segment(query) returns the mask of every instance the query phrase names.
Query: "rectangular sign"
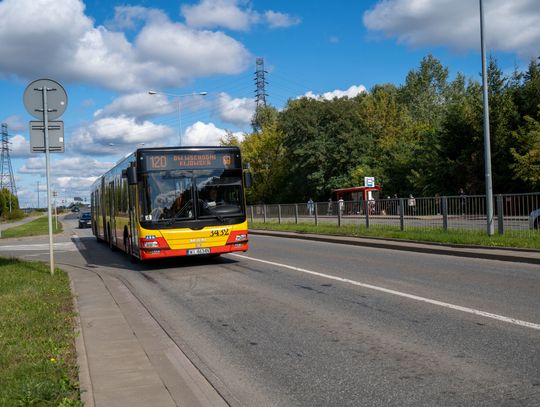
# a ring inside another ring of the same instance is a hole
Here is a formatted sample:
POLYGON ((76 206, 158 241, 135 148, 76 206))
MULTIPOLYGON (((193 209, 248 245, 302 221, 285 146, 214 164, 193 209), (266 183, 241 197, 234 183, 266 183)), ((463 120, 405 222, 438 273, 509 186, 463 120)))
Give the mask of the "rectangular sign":
MULTIPOLYGON (((49 148, 49 152, 55 152, 64 153, 64 121, 49 121, 48 124, 49 148)), ((39 152, 45 152, 45 129, 43 121, 29 121, 30 137, 30 147, 32 153, 39 152)))
POLYGON ((375 187, 375 178, 373 177, 364 177, 364 186, 367 187, 375 187))
POLYGON ((167 151, 161 152, 155 151, 145 152, 143 155, 143 167, 145 171, 158 170, 180 170, 203 169, 226 169, 241 168, 240 163, 240 155, 230 151, 213 151, 167 151))

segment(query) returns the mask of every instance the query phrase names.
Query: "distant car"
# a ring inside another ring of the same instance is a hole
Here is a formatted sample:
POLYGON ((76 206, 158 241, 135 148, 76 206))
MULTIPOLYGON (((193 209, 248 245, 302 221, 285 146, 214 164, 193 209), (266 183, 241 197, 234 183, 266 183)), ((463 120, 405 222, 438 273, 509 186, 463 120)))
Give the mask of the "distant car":
POLYGON ((529 216, 529 227, 532 229, 540 229, 540 208, 538 208, 530 213, 529 216))
POLYGON ((79 207, 74 207, 70 210, 75 213, 80 211, 79 207))
POLYGON ((79 228, 91 227, 91 214, 88 212, 82 212, 79 217, 78 224, 79 228))

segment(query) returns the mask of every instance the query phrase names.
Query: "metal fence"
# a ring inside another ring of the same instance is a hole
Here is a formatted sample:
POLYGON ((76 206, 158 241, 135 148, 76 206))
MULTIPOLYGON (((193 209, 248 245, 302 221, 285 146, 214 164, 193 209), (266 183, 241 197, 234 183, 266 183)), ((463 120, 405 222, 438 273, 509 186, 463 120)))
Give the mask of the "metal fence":
MULTIPOLYGON (((253 222, 298 223, 348 225, 364 225, 368 227, 388 228, 404 230, 407 228, 448 230, 457 229, 487 231, 486 200, 485 195, 469 195, 467 196, 443 196, 412 198, 394 198, 365 201, 336 201, 288 204, 264 204, 248 206, 248 218, 253 222)), ((540 220, 530 214, 540 207, 540 193, 531 193, 527 194, 504 194, 494 195, 494 225, 495 233, 503 234, 534 235, 539 233, 540 220)))

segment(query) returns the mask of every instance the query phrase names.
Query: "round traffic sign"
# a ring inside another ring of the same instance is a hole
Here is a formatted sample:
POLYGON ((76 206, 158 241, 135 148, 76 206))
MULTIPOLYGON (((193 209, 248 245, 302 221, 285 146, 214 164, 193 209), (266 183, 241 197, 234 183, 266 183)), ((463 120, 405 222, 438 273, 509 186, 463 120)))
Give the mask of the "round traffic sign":
POLYGON ((30 83, 26 88, 24 92, 23 99, 24 104, 28 112, 37 119, 43 120, 43 94, 45 88, 46 90, 48 116, 48 120, 54 120, 60 117, 66 109, 67 105, 67 94, 63 87, 56 81, 49 79, 39 79, 30 83))

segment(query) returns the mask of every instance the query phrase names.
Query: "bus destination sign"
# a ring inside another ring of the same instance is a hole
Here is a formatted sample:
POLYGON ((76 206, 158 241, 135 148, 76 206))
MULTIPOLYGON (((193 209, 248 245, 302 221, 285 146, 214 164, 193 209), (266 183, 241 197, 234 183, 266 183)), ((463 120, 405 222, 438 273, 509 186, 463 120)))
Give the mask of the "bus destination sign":
POLYGON ((179 152, 150 152, 143 155, 146 170, 166 170, 191 169, 222 168, 226 169, 235 168, 239 168, 239 156, 231 152, 191 152, 181 151, 179 152))

